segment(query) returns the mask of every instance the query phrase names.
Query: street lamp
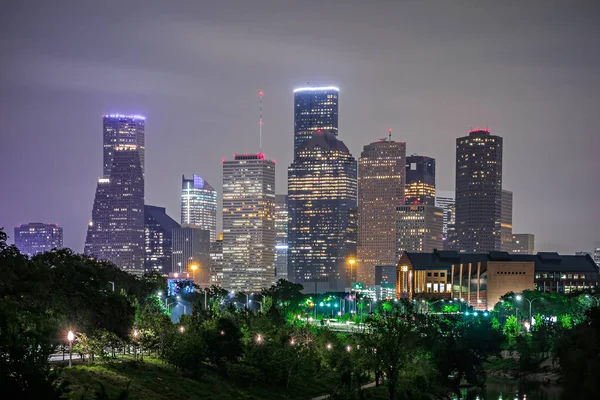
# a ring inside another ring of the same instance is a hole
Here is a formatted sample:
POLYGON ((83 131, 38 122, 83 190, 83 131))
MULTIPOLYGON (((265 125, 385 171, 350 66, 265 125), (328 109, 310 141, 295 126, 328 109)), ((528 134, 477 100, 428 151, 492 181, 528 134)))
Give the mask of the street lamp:
POLYGON ((69 367, 73 366, 72 365, 72 344, 74 340, 74 333, 70 329, 67 335, 67 339, 69 343, 69 367))
POLYGON ((261 334, 258 334, 256 340, 256 342, 260 344, 263 340, 263 336, 262 338, 261 334))
POLYGON ((196 283, 196 270, 198 270, 198 265, 193 264, 188 267, 192 270, 193 278, 194 283, 196 283))
POLYGON ((523 299, 529 302, 529 321, 531 321, 532 317, 532 303, 537 300, 541 300, 544 298, 540 297, 536 298, 532 300, 530 300, 526 298, 521 295, 517 295, 516 298, 517 301, 521 301, 523 299))
POLYGON ((184 326, 180 326, 179 331, 182 333, 184 333, 185 329, 184 326))
POLYGON ((356 259, 353 258, 347 259, 350 266, 350 277, 352 282, 352 280, 354 281, 356 280, 355 276, 353 280, 352 272, 353 268, 356 263, 356 259))

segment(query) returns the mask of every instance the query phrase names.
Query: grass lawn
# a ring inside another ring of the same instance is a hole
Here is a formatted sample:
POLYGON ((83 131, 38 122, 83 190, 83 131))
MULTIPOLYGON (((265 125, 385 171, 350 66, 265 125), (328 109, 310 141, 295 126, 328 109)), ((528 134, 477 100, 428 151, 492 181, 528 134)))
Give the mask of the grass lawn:
POLYGON ((69 399, 116 399, 124 390, 130 382, 128 399, 156 400, 161 399, 220 399, 224 400, 235 399, 243 400, 266 399, 283 400, 308 399, 328 392, 329 387, 325 385, 314 385, 287 391, 283 388, 272 387, 266 388, 258 387, 248 388, 242 388, 213 373, 208 373, 199 380, 188 378, 177 372, 173 368, 155 360, 146 358, 144 362, 132 362, 132 361, 78 365, 63 370, 62 377, 67 386, 69 399), (101 383, 109 397, 102 397, 97 395, 101 389, 101 383))

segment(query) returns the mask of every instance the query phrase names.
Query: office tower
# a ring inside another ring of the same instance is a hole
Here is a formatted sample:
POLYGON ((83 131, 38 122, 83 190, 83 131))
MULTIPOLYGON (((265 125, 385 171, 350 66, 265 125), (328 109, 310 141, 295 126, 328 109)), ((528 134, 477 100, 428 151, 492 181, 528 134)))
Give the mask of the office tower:
POLYGON ((288 212, 287 195, 275 195, 275 221, 276 241, 275 245, 276 253, 276 260, 275 264, 276 272, 276 280, 282 279, 289 280, 288 271, 288 212))
POLYGON ((484 252, 501 250, 502 157, 502 151, 503 141, 501 137, 490 134, 488 130, 477 129, 470 132, 468 136, 456 138, 456 247, 459 252, 484 252))
POLYGON ((135 274, 142 274, 144 270, 144 248, 145 240, 144 217, 144 178, 140 162, 140 152, 136 145, 121 145, 113 149, 110 171, 110 178, 99 178, 92 214, 92 219, 89 223, 84 253, 102 260, 110 261, 123 270, 135 274))
POLYGON ((63 247, 63 229, 56 224, 34 223, 27 223, 14 228, 15 245, 23 255, 31 257, 37 254, 49 251, 53 249, 59 249, 63 247))
POLYGON ((310 141, 305 143, 298 149, 293 162, 288 170, 288 199, 289 217, 288 238, 289 248, 288 269, 295 282, 303 284, 306 291, 317 292, 332 290, 343 290, 350 279, 347 260, 355 255, 356 248, 357 166, 356 161, 342 141, 338 140, 334 133, 328 131, 316 133, 310 141))
POLYGON ((223 283, 223 241, 222 239, 223 235, 221 234, 219 239, 215 241, 210 243, 210 284, 221 287, 223 283))
POLYGON ((406 168, 406 144, 402 142, 396 142, 388 138, 371 143, 365 146, 358 162, 358 232, 356 273, 358 281, 370 285, 375 284, 375 265, 396 265, 395 240, 395 219, 396 207, 403 205, 406 168))
POLYGON ((144 173, 145 163, 145 117, 137 115, 131 115, 111 114, 103 116, 103 178, 110 178, 112 165, 116 147, 135 145, 138 150, 142 174, 144 173))
POLYGON ((397 207, 396 224, 396 242, 397 260, 401 256, 403 251, 412 252, 431 252, 435 249, 442 249, 443 243, 443 209, 429 205, 405 205, 397 207))
POLYGON ((173 249, 172 242, 172 230, 181 226, 166 213, 166 208, 148 205, 144 205, 144 212, 145 242, 144 265, 145 272, 155 272, 163 274, 168 274, 172 272, 172 253, 173 249))
POLYGON ((454 248, 455 211, 455 206, 454 191, 436 190, 435 206, 442 209, 443 213, 443 232, 442 237, 444 250, 453 250, 454 248))
POLYGON ((328 86, 330 87, 305 87, 294 89, 294 155, 306 142, 310 141, 314 133, 321 132, 330 132, 337 136, 338 132, 338 102, 339 88, 328 86))
POLYGON ((426 156, 414 155, 406 157, 406 182, 405 189, 404 204, 430 205, 434 207, 436 194, 435 179, 435 159, 426 156))
POLYGON ((223 162, 223 288, 236 291, 258 291, 273 284, 275 276, 275 161, 265 159, 264 153, 254 154, 234 155, 234 160, 223 162))
POLYGON ((523 233, 525 234, 512 234, 511 247, 510 252, 520 254, 535 254, 534 239, 534 234, 523 233))
POLYGON ((502 190, 501 199, 501 250, 509 252, 512 251, 512 225, 513 203, 513 192, 506 190, 502 190))
POLYGON ((172 229, 172 244, 173 248, 172 255, 172 264, 171 268, 173 273, 190 273, 195 283, 201 286, 206 287, 210 285, 210 231, 201 229, 194 225, 184 225, 180 227, 172 229))
POLYGON ((209 230, 210 234, 210 239, 213 243, 216 239, 216 234, 217 194, 216 190, 206 181, 198 175, 193 175, 192 179, 187 179, 182 175, 181 213, 181 224, 195 225, 201 229, 209 230))

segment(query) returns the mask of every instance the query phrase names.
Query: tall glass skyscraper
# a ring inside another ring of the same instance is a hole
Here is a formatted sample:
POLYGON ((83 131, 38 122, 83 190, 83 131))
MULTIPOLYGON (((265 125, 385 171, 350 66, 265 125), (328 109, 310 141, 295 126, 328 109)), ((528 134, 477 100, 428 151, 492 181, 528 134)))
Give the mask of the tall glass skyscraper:
POLYGON ((325 87, 305 87, 294 89, 294 155, 306 142, 310 141, 314 133, 321 132, 330 132, 337 136, 338 132, 338 105, 339 89, 332 86, 325 87))
POLYGON ((258 291, 273 284, 275 277, 275 161, 265 159, 264 153, 252 154, 234 154, 234 160, 223 162, 223 287, 228 290, 241 291, 258 291))
POLYGON ((288 271, 288 212, 287 195, 276 195, 275 200, 275 219, 276 241, 276 280, 282 279, 289 280, 288 271))
POLYGON ((395 228, 396 207, 403 205, 405 182, 406 148, 405 142, 396 142, 383 139, 365 146, 359 160, 358 181, 358 238, 356 272, 357 280, 368 285, 376 284, 375 279, 375 265, 395 265, 397 261, 395 249, 396 245, 395 228))
POLYGON ((216 231, 217 193, 215 189, 206 181, 201 177, 197 175, 193 175, 192 179, 187 179, 182 175, 181 213, 181 224, 195 225, 210 232, 210 239, 212 243, 216 240, 216 231))
POLYGON ((145 117, 138 115, 109 114, 103 116, 103 178, 110 178, 115 148, 124 145, 135 145, 138 151, 142 173, 144 173, 145 163, 145 117))
POLYGON ((512 252, 512 228, 513 206, 513 192, 506 190, 502 190, 501 209, 501 251, 512 252))
POLYGON ((463 252, 485 252, 501 250, 502 169, 502 155, 503 141, 501 137, 490 134, 489 130, 479 129, 470 132, 468 136, 456 138, 456 250, 463 252))
POLYGON ((99 178, 91 219, 89 223, 84 252, 88 255, 111 262, 125 271, 135 274, 142 274, 144 270, 145 237, 144 216, 144 178, 141 167, 139 150, 136 145, 121 145, 113 148, 110 178, 99 178))
POLYGON ((350 277, 347 262, 349 257, 355 257, 357 221, 356 215, 357 199, 357 163, 343 142, 337 139, 334 132, 325 131, 316 134, 299 148, 291 165, 288 170, 288 203, 290 224, 288 230, 289 251, 288 268, 294 275, 294 281, 305 286, 305 290, 320 292, 331 290, 343 290, 349 282, 350 277))
POLYGON ((406 172, 405 205, 435 205, 436 188, 435 183, 435 159, 430 157, 418 155, 406 156, 406 172))
POLYGON ((454 191, 436 190, 435 206, 443 210, 443 232, 442 236, 443 242, 443 250, 454 250, 455 248, 454 242, 455 238, 455 206, 454 191))
POLYGON ((31 257, 37 254, 46 252, 55 248, 59 249, 63 247, 63 229, 55 224, 35 223, 22 224, 14 229, 15 246, 19 249, 22 254, 27 255, 31 257))
POLYGON ((172 254, 173 250, 172 235, 173 230, 181 226, 167 214, 165 207, 159 207, 148 205, 144 205, 145 229, 145 268, 146 272, 157 272, 163 274, 167 274, 172 272, 172 254))

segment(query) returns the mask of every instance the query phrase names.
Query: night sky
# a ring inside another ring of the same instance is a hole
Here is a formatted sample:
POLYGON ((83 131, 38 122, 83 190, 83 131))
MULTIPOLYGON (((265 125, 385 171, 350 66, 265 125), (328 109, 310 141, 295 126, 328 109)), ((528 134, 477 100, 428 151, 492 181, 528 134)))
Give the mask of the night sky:
POLYGON ((82 252, 98 176, 102 173, 102 115, 106 113, 138 113, 146 116, 146 204, 166 206, 169 214, 178 221, 181 175, 199 174, 221 192, 221 158, 258 150, 258 90, 265 90, 263 151, 277 162, 277 193, 285 193, 293 146, 293 88, 307 83, 340 87, 340 137, 358 159, 362 146, 384 136, 393 128, 393 139, 407 142, 407 151, 437 158, 437 189, 454 189, 455 139, 475 127, 489 127, 492 133, 504 137, 504 188, 514 192, 514 233, 535 233, 537 250, 567 253, 592 250, 600 235, 600 160, 600 1, 282 1, 127 1, 4 1, 0 13, 0 160, 3 171, 0 189, 0 223, 12 237, 14 225, 30 222, 54 222, 64 227, 64 245, 82 252))

